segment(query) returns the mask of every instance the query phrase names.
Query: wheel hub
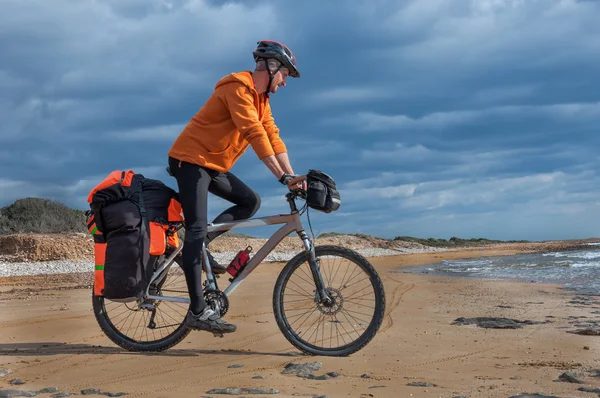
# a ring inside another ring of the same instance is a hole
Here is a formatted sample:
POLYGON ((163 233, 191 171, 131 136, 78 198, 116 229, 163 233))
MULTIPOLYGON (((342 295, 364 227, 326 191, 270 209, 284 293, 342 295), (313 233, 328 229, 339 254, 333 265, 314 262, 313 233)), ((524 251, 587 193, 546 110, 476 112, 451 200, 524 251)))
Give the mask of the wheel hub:
POLYGON ((320 312, 327 315, 335 315, 343 309, 344 298, 339 290, 332 288, 327 288, 326 290, 329 297, 332 300, 328 302, 323 302, 319 301, 318 294, 315 294, 315 302, 320 312))

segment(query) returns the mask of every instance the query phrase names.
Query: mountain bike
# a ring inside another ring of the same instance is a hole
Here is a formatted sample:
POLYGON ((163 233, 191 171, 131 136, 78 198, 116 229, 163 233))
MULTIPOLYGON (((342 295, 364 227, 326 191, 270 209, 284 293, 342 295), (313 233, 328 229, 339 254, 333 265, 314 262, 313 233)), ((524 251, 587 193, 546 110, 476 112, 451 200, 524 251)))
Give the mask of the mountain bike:
MULTIPOLYGON (((208 261, 206 246, 202 247, 204 273, 203 292, 206 302, 223 317, 229 310, 229 297, 277 246, 286 237, 295 231, 305 248, 287 262, 279 274, 274 287, 272 301, 274 317, 281 332, 292 345, 307 354, 329 356, 347 356, 364 348, 375 336, 383 320, 386 300, 383 284, 376 270, 370 262, 356 251, 340 246, 314 246, 314 242, 305 231, 300 216, 308 209, 306 204, 299 210, 296 204, 296 199, 306 199, 306 190, 291 188, 285 197, 290 207, 290 213, 208 225, 208 232, 283 224, 249 260, 243 269, 233 278, 229 279, 229 285, 222 291, 208 261)), ((117 345, 129 351, 164 351, 180 343, 191 331, 183 324, 190 302, 183 272, 181 256, 184 240, 180 239, 179 245, 159 258, 143 297, 131 302, 112 301, 99 296, 93 296, 93 311, 102 331, 117 345)), ((290 186, 306 179, 306 174, 293 179, 290 186)), ((183 223, 177 223, 176 230, 183 230, 183 223)))

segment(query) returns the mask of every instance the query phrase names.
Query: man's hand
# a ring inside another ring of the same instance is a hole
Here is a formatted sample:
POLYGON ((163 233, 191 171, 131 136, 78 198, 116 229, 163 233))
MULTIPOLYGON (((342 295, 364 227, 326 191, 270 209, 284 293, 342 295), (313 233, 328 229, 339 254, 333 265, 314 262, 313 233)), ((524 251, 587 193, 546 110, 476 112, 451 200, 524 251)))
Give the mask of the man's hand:
POLYGON ((302 189, 306 190, 306 181, 304 181, 294 184, 290 186, 289 183, 291 180, 297 177, 297 175, 293 175, 286 173, 285 173, 280 177, 279 182, 287 186, 290 190, 297 189, 302 189))
POLYGON ((292 175, 287 173, 283 173, 281 177, 279 178, 279 182, 283 184, 284 185, 288 186, 290 181, 294 178, 298 176, 295 175, 292 175))

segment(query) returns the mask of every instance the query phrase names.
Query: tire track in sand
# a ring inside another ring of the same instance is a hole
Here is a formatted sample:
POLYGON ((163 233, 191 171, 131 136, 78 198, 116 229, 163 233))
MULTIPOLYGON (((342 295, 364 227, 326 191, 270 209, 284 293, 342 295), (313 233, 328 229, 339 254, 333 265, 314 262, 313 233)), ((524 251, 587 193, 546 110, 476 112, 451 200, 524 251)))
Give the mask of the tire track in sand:
MULTIPOLYGON (((179 371, 181 369, 209 367, 220 364, 225 364, 234 360, 230 358, 194 365, 194 362, 198 362, 197 356, 189 358, 181 358, 175 364, 167 365, 156 364, 149 361, 147 362, 153 364, 149 367, 145 367, 141 370, 137 371, 129 372, 126 375, 101 379, 96 379, 90 382, 81 383, 76 385, 77 389, 91 388, 95 385, 100 385, 108 383, 125 383, 140 378, 145 378, 167 374, 179 371)), ((248 336, 222 349, 227 357, 226 351, 244 348, 251 344, 280 334, 279 329, 275 332, 260 333, 248 336)), ((235 360, 253 357, 257 354, 250 352, 245 356, 236 355, 235 360)), ((125 358, 131 360, 140 359, 138 354, 131 358, 125 358)), ((219 356, 219 352, 205 354, 208 355, 219 356)), ((124 359, 122 358, 118 361, 121 363, 124 359)), ((160 357, 160 352, 155 355, 160 357)))
POLYGON ((404 295, 414 288, 416 285, 413 283, 406 283, 396 279, 388 275, 384 275, 384 279, 388 279, 396 283, 398 286, 395 287, 393 291, 392 296, 389 307, 386 309, 385 322, 382 326, 378 332, 378 334, 382 334, 386 333, 390 329, 391 329, 394 323, 392 316, 392 312, 399 307, 400 304, 404 295))
POLYGON ((89 313, 85 315, 81 315, 65 317, 42 317, 26 319, 8 321, 0 322, 0 328, 2 329, 16 327, 27 326, 31 326, 37 324, 59 321, 70 320, 81 319, 89 317, 89 313))

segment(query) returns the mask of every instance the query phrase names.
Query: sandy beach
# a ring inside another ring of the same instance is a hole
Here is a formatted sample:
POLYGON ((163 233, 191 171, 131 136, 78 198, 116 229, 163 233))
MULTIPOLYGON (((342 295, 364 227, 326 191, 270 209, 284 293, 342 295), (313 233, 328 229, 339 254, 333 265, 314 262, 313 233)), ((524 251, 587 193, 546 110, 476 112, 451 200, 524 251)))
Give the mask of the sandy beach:
POLYGON ((597 397, 600 393, 600 337, 570 333, 581 328, 581 322, 600 321, 600 296, 580 297, 557 286, 523 282, 448 278, 402 272, 402 267, 432 263, 447 259, 519 253, 524 250, 509 245, 502 247, 380 257, 370 259, 383 279, 387 302, 386 317, 378 334, 367 347, 350 357, 342 358, 302 356, 279 332, 272 313, 272 293, 275 280, 283 263, 262 264, 230 298, 231 308, 226 318, 239 326, 236 333, 218 339, 205 332, 193 332, 180 344, 166 352, 155 354, 130 353, 114 345, 101 331, 91 310, 91 291, 84 277, 69 279, 46 276, 0 278, 0 377, 0 390, 36 391, 40 397, 50 397, 51 393, 39 393, 41 389, 53 387, 58 391, 81 394, 82 390, 95 388, 104 393, 127 393, 126 397, 182 397, 225 396, 208 391, 230 387, 276 389, 277 394, 241 394, 228 396, 277 397, 308 396, 351 397, 507 397, 538 393, 544 396, 569 397, 597 397), (535 322, 516 329, 488 329, 470 325, 453 324, 456 318, 502 317, 535 322), (281 372, 287 364, 317 362, 323 366, 314 375, 336 372, 338 376, 325 380, 312 380, 281 372), (557 381, 564 372, 573 372, 584 384, 557 381), (13 379, 23 380, 23 385, 10 385, 13 379))

